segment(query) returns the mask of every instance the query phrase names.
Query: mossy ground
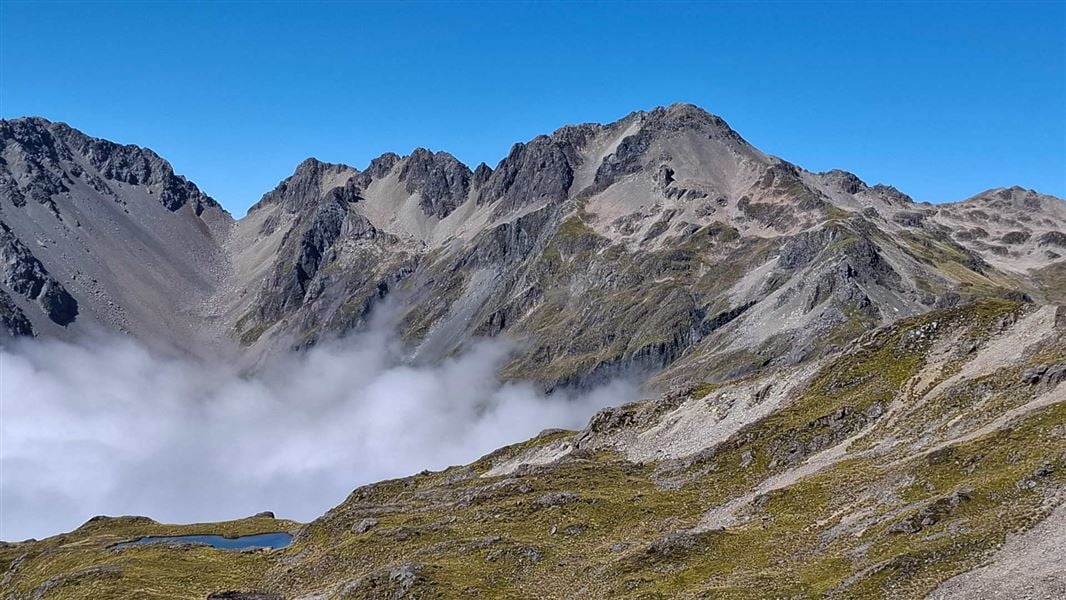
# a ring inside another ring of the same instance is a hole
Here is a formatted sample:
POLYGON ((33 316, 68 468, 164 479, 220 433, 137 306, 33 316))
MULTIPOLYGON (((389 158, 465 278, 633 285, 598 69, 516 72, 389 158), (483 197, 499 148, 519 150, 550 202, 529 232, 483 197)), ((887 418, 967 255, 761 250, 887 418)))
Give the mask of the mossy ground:
POLYGON ((182 525, 167 525, 140 518, 120 518, 92 520, 75 531, 36 542, 14 544, 0 549, 0 568, 10 573, 0 592, 2 598, 141 599, 203 598, 213 590, 253 590, 273 563, 272 551, 236 552, 200 546, 176 548, 153 544, 115 549, 114 544, 147 536, 211 534, 235 536, 282 531, 294 532, 300 525, 292 521, 263 518, 250 518, 236 521, 182 525))

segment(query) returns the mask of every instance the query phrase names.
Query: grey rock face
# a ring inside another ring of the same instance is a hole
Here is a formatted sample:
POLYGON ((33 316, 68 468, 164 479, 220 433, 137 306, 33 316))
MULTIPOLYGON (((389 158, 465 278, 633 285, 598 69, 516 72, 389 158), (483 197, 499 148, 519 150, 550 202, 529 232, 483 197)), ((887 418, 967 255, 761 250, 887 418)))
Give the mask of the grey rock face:
POLYGON ((42 119, 21 119, 0 122, 0 137, 5 163, 20 169, 24 176, 21 182, 7 172, 2 179, 6 182, 15 181, 17 185, 4 184, 17 205, 24 197, 46 204, 53 195, 70 191, 74 178, 83 179, 99 192, 112 193, 105 181, 114 181, 149 188, 167 210, 175 211, 189 204, 198 216, 208 207, 220 208, 217 203, 184 178, 175 174, 169 163, 150 150, 130 145, 122 145, 85 135, 62 123, 52 123, 42 119), (100 179, 79 164, 83 159, 85 166, 98 172, 100 179))
POLYGON ((868 189, 868 186, 858 177, 852 173, 841 170, 835 169, 821 174, 830 186, 834 187, 847 194, 857 194, 868 189))
POLYGON ((669 106, 656 108, 648 114, 648 129, 659 132, 675 132, 696 130, 711 136, 739 140, 743 139, 727 123, 724 119, 705 110, 695 105, 687 103, 678 103, 669 106))
MULTIPOLYGON (((680 104, 630 115, 613 124, 568 126, 518 145, 493 169, 483 164, 472 171, 448 153, 418 149, 408 157, 386 152, 362 170, 309 158, 258 203, 241 223, 223 219, 205 241, 218 261, 202 268, 199 252, 178 267, 207 293, 198 306, 224 306, 218 327, 255 354, 286 345, 301 348, 360 326, 376 303, 402 286, 401 329, 419 360, 432 360, 459 350, 474 336, 508 335, 522 339, 527 349, 505 369, 505 377, 533 378, 548 388, 584 384, 627 373, 654 373, 679 363, 707 377, 731 376, 816 355, 836 331, 871 328, 892 319, 986 295, 1010 295, 1003 282, 1020 281, 1019 298, 1039 298, 1057 272, 1028 275, 1031 266, 1059 259, 1062 201, 1019 189, 993 190, 955 206, 919 206, 891 186, 869 186, 843 170, 815 174, 754 149, 718 117, 691 105, 680 104), (776 333, 772 327, 788 322, 793 329, 776 333)), ((73 238, 82 235, 69 197, 107 199, 120 220, 136 216, 144 230, 117 229, 121 238, 144 242, 132 258, 161 246, 154 237, 182 224, 143 212, 146 197, 170 209, 199 200, 151 151, 107 143, 43 121, 8 122, 0 178, 4 212, 37 201, 58 215, 50 226, 73 238)), ((120 324, 140 300, 121 298, 124 285, 65 269, 62 257, 86 251, 78 246, 55 249, 48 235, 26 226, 14 235, 41 245, 29 249, 52 279, 66 282, 71 299, 102 298, 115 303, 91 308, 115 313, 120 324)), ((9 289, 8 330, 24 331, 18 308, 38 332, 41 328, 22 293, 9 289)), ((136 276, 158 286, 153 266, 136 276)), ((62 319, 64 303, 50 299, 52 314, 62 319)), ((84 239, 101 236, 87 220, 84 239)), ((207 219, 186 224, 204 230, 207 219)))
POLYGON ((479 193, 479 203, 500 201, 500 211, 507 212, 519 207, 540 201, 558 202, 567 198, 569 189, 573 181, 573 146, 569 141, 553 139, 547 136, 541 136, 526 144, 516 144, 508 155, 492 173, 479 193))
POLYGON ((421 206, 427 214, 442 218, 446 216, 466 199, 469 190, 473 173, 463 164, 446 152, 433 153, 420 147, 405 162, 399 174, 400 179, 405 182, 405 190, 411 194, 419 193, 421 206))
POLYGON ((0 153, 3 158, 0 170, 3 191, 17 208, 24 206, 27 199, 42 204, 51 205, 51 199, 53 195, 69 191, 70 177, 59 167, 60 161, 69 158, 69 152, 58 143, 49 128, 51 124, 42 118, 10 121, 0 119, 0 138, 3 142, 0 153))
POLYGON ((157 192, 160 203, 169 210, 175 211, 188 204, 192 206, 195 214, 200 215, 206 207, 220 208, 216 202, 183 177, 176 175, 170 165, 154 152, 131 145, 120 145, 94 138, 90 138, 65 125, 59 125, 56 132, 76 152, 87 157, 91 165, 100 172, 105 179, 120 181, 128 184, 145 186, 157 192))
POLYGON ((391 152, 387 152, 376 158, 371 161, 367 169, 360 174, 360 182, 364 187, 369 185, 372 180, 379 179, 386 177, 401 159, 399 155, 391 152))
POLYGON ((59 282, 55 280, 12 232, 7 225, 0 221, 0 283, 12 292, 28 300, 36 301, 51 321, 63 327, 72 323, 78 314, 78 303, 59 282))
POLYGON ((557 213, 551 206, 522 216, 510 222, 504 222, 481 234, 475 239, 469 254, 472 263, 480 265, 510 263, 524 260, 549 231, 550 224, 557 213))
POLYGON ((813 231, 805 231, 789 239, 781 248, 778 258, 778 265, 785 269, 795 269, 803 267, 809 264, 829 245, 846 237, 847 232, 839 229, 822 229, 813 231))
POLYGON ((893 534, 912 534, 920 532, 925 528, 934 525, 951 513, 963 503, 969 501, 973 490, 958 490, 945 497, 936 500, 916 513, 893 524, 887 531, 893 534))
MULTIPOLYGON (((652 168, 649 163, 654 159, 670 159, 669 153, 653 157, 648 155, 655 141, 682 133, 692 133, 711 139, 724 140, 747 147, 747 143, 720 118, 690 104, 677 104, 658 108, 646 114, 639 131, 622 139, 612 153, 603 159, 596 171, 593 181, 593 192, 603 191, 621 178, 652 168)), ((672 183, 674 173, 671 168, 668 175, 660 166, 659 184, 665 189, 672 183)), ((675 194, 687 194, 691 197, 702 197, 697 190, 674 190, 675 194)))
POLYGON ((700 542, 700 535, 689 531, 677 531, 669 534, 651 543, 646 549, 646 553, 650 555, 663 556, 671 556, 684 553, 695 547, 700 542))
POLYGON ((346 165, 321 162, 314 158, 308 158, 299 164, 293 174, 281 182, 275 189, 268 193, 254 206, 250 210, 254 211, 265 205, 278 204, 291 213, 297 213, 312 208, 320 202, 327 190, 323 188, 323 179, 332 176, 340 176, 344 174, 357 175, 358 171, 346 165))
POLYGON ((471 182, 471 186, 475 189, 482 188, 491 176, 493 172, 492 168, 483 162, 477 166, 473 172, 471 182))
POLYGON ((21 310, 14 302, 8 293, 0 288, 0 334, 5 333, 11 336, 34 336, 35 332, 31 322, 29 321, 21 310))
POLYGON ((536 501, 537 505, 544 508, 559 506, 576 502, 580 500, 579 496, 575 493, 567 491, 562 491, 558 492, 551 492, 540 497, 536 501))
MULTIPOLYGON (((346 205, 337 199, 332 199, 316 206, 302 228, 290 230, 282 244, 281 260, 277 263, 272 281, 268 287, 269 297, 261 306, 261 314, 264 319, 272 321, 279 318, 287 311, 295 309, 302 305, 310 282, 316 275, 321 265, 329 259, 329 251, 344 229, 348 213, 346 205)), ((365 237, 373 237, 376 231, 365 218, 355 215, 354 224, 349 227, 365 237)))
POLYGON ((1066 248, 1066 233, 1055 231, 1050 231, 1039 236, 1038 240, 1040 246, 1047 246, 1051 245, 1060 247, 1061 248, 1066 248))
POLYGON ((1004 244, 1013 245, 1021 244, 1025 242, 1031 237, 1031 233, 1027 231, 1012 231, 1005 234, 1001 237, 1001 240, 1004 244))
POLYGON ((894 187, 882 184, 876 184, 870 188, 870 192, 883 200, 887 203, 902 206, 913 204, 913 200, 911 198, 894 187))
POLYGON ((921 212, 909 211, 902 211, 893 215, 893 221, 905 227, 917 227, 921 226, 927 215, 921 212))
POLYGON ((356 533, 364 533, 368 531, 377 525, 378 525, 379 521, 378 519, 370 518, 364 518, 355 525, 353 527, 353 531, 356 533))
MULTIPOLYGON (((636 134, 628 136, 621 141, 614 153, 605 158, 597 170, 594 179, 594 184, 598 190, 605 189, 621 177, 640 171, 643 166, 642 161, 651 144, 653 132, 649 129, 643 129, 636 134)), ((670 176, 674 174, 671 169, 670 176)))
POLYGON ((383 600, 400 600, 408 598, 420 598, 429 594, 423 594, 420 587, 428 583, 426 572, 430 569, 425 565, 418 563, 401 563, 377 570, 363 577, 347 582, 340 587, 340 596, 345 597, 368 597, 379 598, 383 600))

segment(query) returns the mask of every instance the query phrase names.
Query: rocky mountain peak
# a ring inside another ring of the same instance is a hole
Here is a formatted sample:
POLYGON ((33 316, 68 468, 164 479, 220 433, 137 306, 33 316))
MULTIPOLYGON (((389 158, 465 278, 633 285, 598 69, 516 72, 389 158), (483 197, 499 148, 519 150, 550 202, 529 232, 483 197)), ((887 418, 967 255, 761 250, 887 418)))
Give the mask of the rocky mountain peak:
POLYGON ((1041 194, 1037 191, 1019 186, 1014 186, 1006 188, 993 188, 980 193, 964 201, 964 203, 984 205, 986 207, 1013 210, 1035 210, 1040 209, 1047 205, 1055 206, 1054 198, 1041 194))
POLYGON ((834 169, 829 171, 817 174, 832 188, 837 189, 847 194, 857 194, 868 189, 870 187, 857 176, 852 173, 838 169, 834 169))
POLYGON ((690 104, 675 104, 645 112, 636 112, 608 126, 607 142, 599 142, 610 150, 599 159, 587 193, 596 194, 631 176, 643 173, 658 173, 664 168, 669 170, 670 178, 658 178, 660 186, 673 186, 663 192, 690 200, 708 197, 740 200, 754 180, 772 183, 781 177, 766 179, 768 169, 775 168, 782 174, 789 167, 780 160, 762 153, 750 145, 721 118, 690 104))
POLYGON ((475 169, 472 176, 472 186, 478 188, 485 184, 488 179, 493 173, 493 169, 483 162, 482 161, 475 169))
POLYGON ((396 164, 400 162, 402 158, 398 154, 391 152, 386 152, 376 158, 371 160, 368 167, 364 172, 374 179, 378 179, 386 176, 396 164))
POLYGON ((355 178, 357 185, 364 189, 370 186, 373 181, 387 177, 398 164, 402 162, 403 157, 393 152, 386 152, 371 160, 366 169, 360 172, 355 178))
POLYGON ((356 168, 340 163, 327 163, 311 157, 301 162, 290 176, 280 182, 276 188, 264 195, 258 203, 252 207, 249 212, 257 210, 267 205, 278 204, 284 207, 287 212, 296 213, 317 205, 326 193, 332 189, 342 186, 360 173, 356 168))
POLYGON ((649 111, 636 111, 607 126, 608 128, 625 129, 636 123, 645 134, 651 136, 675 134, 685 132, 705 134, 710 139, 726 139, 746 144, 739 134, 733 130, 723 118, 691 103, 675 103, 670 105, 657 107, 649 111))
POLYGON ((467 166, 447 152, 432 152, 424 148, 417 148, 403 163, 399 175, 400 180, 404 182, 406 191, 411 194, 419 194, 420 204, 426 214, 441 218, 446 216, 467 198, 473 174, 467 166))
POLYGON ((564 133, 556 136, 539 136, 526 143, 517 143, 487 179, 478 196, 478 203, 500 201, 499 211, 507 212, 524 205, 545 201, 556 202, 566 199, 574 178, 574 170, 577 160, 577 150, 574 139, 564 133))
POLYGON ((321 168, 327 164, 314 157, 308 157, 299 163, 294 171, 294 176, 303 173, 317 173, 321 168))
POLYGON ((128 144, 124 145, 89 136, 63 123, 55 123, 38 117, 0 121, 0 156, 4 157, 0 170, 0 186, 17 206, 28 198, 44 204, 50 203, 52 195, 67 192, 80 181, 96 190, 114 196, 115 192, 108 184, 114 182, 146 188, 169 211, 176 211, 189 204, 197 216, 209 208, 224 212, 221 206, 184 177, 176 174, 170 164, 150 149, 128 144))
POLYGON ((685 129, 712 129, 729 132, 733 131, 724 119, 690 103, 675 103, 668 106, 656 108, 646 114, 646 124, 666 129, 680 130, 685 129))
POLYGON ((899 205, 907 205, 915 203, 913 199, 893 186, 879 183, 869 188, 869 190, 887 203, 899 205))

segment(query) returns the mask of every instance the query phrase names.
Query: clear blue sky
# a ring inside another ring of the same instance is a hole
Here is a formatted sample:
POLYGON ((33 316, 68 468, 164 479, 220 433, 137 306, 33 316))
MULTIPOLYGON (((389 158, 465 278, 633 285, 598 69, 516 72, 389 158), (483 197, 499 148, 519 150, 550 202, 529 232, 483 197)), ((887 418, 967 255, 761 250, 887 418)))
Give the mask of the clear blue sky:
POLYGON ((0 10, 0 114, 4 117, 35 115, 66 122, 93 135, 149 146, 238 215, 308 156, 361 166, 384 151, 406 153, 418 146, 449 151, 472 166, 482 161, 494 166, 513 144, 568 123, 615 120, 634 110, 681 101, 693 102, 723 117, 755 146, 812 170, 846 168, 869 182, 891 183, 921 201, 958 200, 987 188, 1015 184, 1066 197, 1066 5, 1062 2, 855 4, 756 3, 497 4, 227 3, 26 3, 3 0, 0 10))

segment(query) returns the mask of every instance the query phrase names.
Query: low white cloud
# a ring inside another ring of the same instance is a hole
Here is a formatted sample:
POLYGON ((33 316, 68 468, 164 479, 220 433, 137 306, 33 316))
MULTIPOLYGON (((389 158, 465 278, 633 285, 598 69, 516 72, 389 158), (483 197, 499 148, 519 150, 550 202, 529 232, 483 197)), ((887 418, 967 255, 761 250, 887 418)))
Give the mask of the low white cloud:
POLYGON ((354 487, 374 481, 468 462, 501 446, 525 439, 549 427, 580 428, 597 408, 634 400, 637 388, 619 380, 584 394, 543 394, 530 384, 502 384, 495 374, 511 353, 508 344, 482 340, 465 353, 433 366, 408 366, 392 352, 392 336, 380 327, 337 343, 279 358, 247 378, 228 365, 183 358, 163 357, 126 337, 70 343, 53 340, 25 340, 0 348, 0 540, 38 538, 75 528, 94 514, 143 514, 165 522, 199 522, 240 517, 270 509, 282 517, 310 520, 341 501, 354 487))

